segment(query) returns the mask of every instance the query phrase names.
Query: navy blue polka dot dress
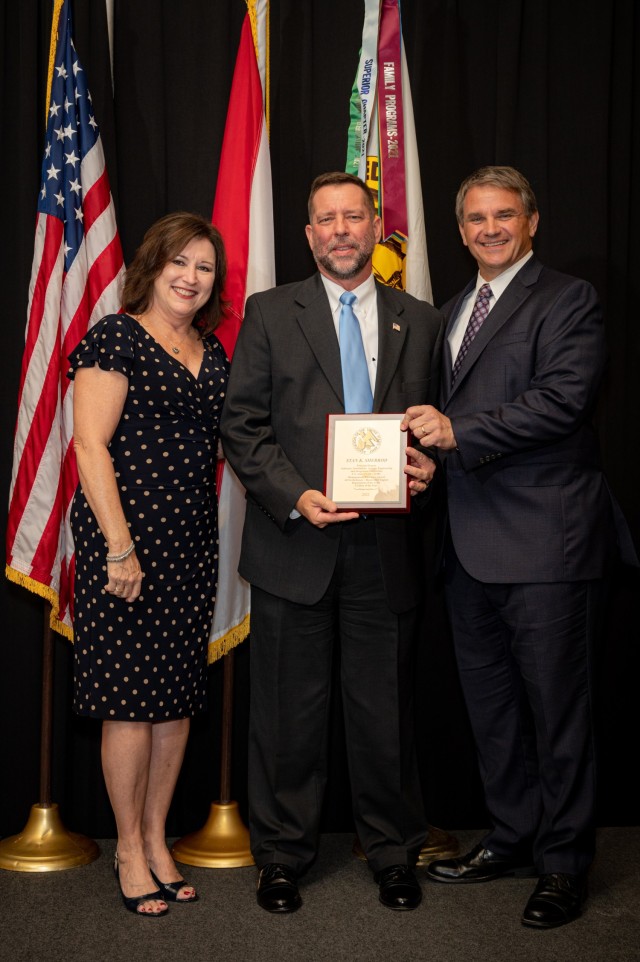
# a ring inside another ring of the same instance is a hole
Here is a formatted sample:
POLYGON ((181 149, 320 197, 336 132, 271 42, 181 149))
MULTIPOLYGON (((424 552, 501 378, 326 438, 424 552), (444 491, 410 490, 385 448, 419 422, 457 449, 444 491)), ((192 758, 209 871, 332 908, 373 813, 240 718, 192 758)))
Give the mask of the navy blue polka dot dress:
POLYGON ((95 325, 70 356, 72 379, 77 368, 96 365, 125 374, 129 383, 122 416, 109 446, 125 515, 144 575, 140 598, 130 604, 105 592, 107 545, 80 485, 75 493, 71 521, 76 553, 74 601, 75 711, 82 715, 111 720, 160 721, 189 717, 206 707, 207 646, 215 599, 218 555, 215 471, 219 421, 226 387, 228 361, 216 338, 205 339, 202 364, 197 379, 178 359, 167 353, 137 321, 127 315, 109 315, 95 325))

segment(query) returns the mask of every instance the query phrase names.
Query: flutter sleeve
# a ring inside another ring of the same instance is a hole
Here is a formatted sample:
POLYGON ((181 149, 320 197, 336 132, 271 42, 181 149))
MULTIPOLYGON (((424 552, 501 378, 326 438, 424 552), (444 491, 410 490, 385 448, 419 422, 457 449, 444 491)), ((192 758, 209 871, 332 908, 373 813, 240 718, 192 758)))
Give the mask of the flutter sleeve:
POLYGON ((101 369, 108 371, 116 371, 130 378, 135 358, 135 340, 132 328, 133 320, 126 315, 109 315, 95 324, 68 356, 71 366, 66 376, 73 381, 77 369, 83 367, 91 367, 98 364, 101 369))

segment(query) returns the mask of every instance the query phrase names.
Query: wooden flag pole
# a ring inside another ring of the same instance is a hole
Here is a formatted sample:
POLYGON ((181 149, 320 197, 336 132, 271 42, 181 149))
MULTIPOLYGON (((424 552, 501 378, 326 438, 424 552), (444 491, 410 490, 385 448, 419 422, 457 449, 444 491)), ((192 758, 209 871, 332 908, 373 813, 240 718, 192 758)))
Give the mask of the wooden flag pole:
POLYGON ((230 650, 223 658, 223 678, 221 748, 220 800, 212 803, 207 821, 201 829, 178 840, 172 847, 172 855, 179 862, 200 867, 217 868, 245 867, 254 864, 250 849, 249 833, 240 816, 237 803, 231 800, 231 770, 234 676, 234 652, 230 650))
POLYGON ((99 849, 95 841, 79 834, 69 832, 64 828, 57 804, 51 801, 53 710, 54 641, 50 621, 51 604, 44 602, 42 702, 40 763, 40 801, 32 806, 27 824, 21 833, 0 841, 0 869, 28 872, 40 872, 66 869, 90 863, 98 857, 99 849))

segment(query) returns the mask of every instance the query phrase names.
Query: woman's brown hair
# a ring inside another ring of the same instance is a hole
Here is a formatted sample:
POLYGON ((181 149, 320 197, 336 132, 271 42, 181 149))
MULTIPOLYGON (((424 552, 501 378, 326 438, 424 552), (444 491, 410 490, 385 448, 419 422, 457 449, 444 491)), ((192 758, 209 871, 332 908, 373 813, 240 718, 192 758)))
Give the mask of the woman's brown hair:
POLYGON ((203 335, 211 333, 220 321, 225 304, 221 298, 226 278, 227 265, 224 244, 221 234, 212 224, 199 215, 186 212, 175 212, 162 217, 147 230, 131 264, 126 271, 122 300, 124 310, 131 314, 142 314, 149 308, 154 282, 166 265, 194 239, 205 238, 211 242, 215 253, 215 277, 211 297, 196 314, 193 323, 203 335))

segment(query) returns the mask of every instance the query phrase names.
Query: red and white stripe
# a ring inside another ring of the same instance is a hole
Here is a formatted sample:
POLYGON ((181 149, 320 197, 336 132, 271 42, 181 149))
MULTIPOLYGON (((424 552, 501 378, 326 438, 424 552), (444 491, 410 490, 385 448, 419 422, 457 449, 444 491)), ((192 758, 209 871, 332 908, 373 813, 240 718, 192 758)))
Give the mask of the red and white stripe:
POLYGON ((38 214, 29 295, 28 318, 19 394, 7 534, 7 575, 52 602, 52 625, 70 637, 73 558, 73 543, 69 526, 70 503, 78 481, 73 447, 72 386, 66 377, 67 356, 90 327, 105 314, 119 310, 124 265, 100 137, 81 162, 85 238, 67 274, 64 269, 64 224, 54 216, 38 214))
MULTIPOLYGON (((243 315, 246 296, 272 287, 275 282, 271 169, 261 80, 252 34, 249 13, 243 25, 229 103, 212 219, 222 234, 227 254, 228 271, 225 295, 232 308, 215 332, 231 359, 243 315)), ((225 465, 219 489, 219 580, 214 619, 209 648, 209 661, 214 661, 245 638, 249 630, 249 586, 237 573, 241 536, 245 510, 244 490, 229 466, 225 465)), ((268 4, 263 0, 255 5, 258 36, 264 36, 263 22, 266 17, 268 4)))

